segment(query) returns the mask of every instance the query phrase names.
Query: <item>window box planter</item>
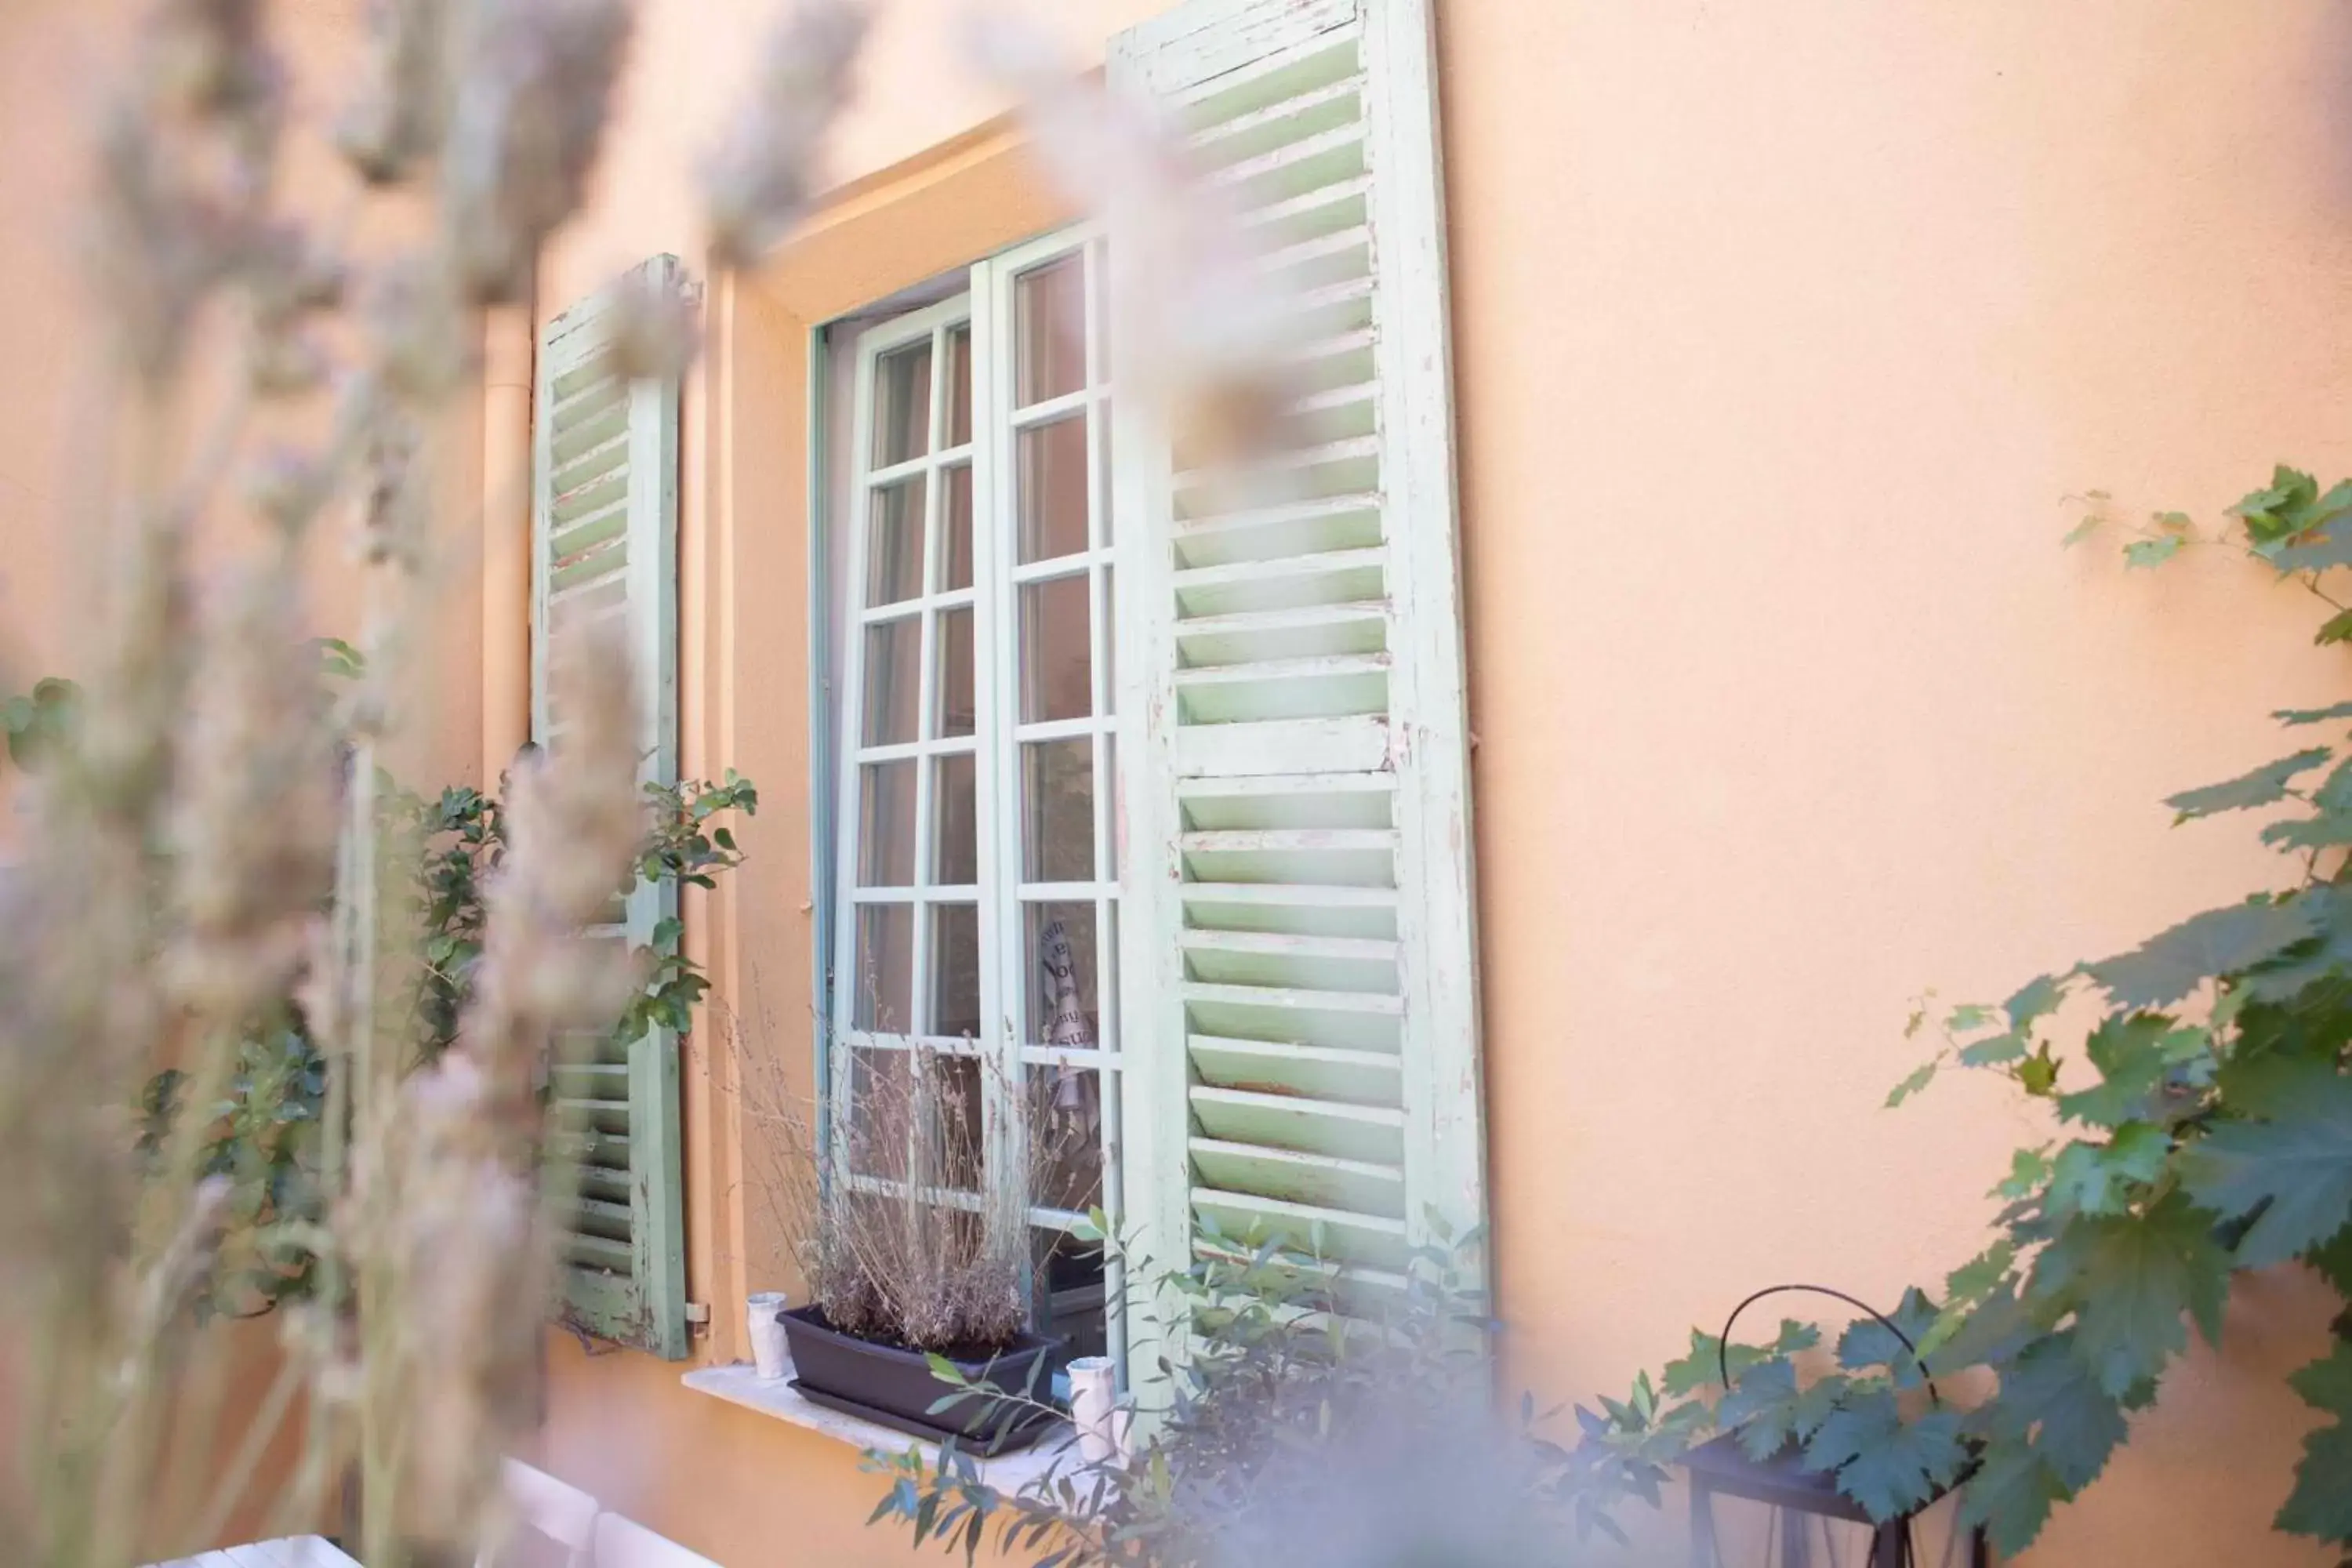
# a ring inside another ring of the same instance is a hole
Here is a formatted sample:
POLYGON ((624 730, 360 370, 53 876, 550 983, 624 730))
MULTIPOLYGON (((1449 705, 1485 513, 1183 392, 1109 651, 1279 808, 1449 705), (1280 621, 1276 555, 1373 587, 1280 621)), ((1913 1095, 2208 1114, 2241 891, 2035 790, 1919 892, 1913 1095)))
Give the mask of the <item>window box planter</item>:
MULTIPOLYGON (((781 1316, 796 1375, 792 1386, 811 1401, 936 1443, 953 1438, 985 1454, 1010 1453, 1033 1445, 1053 1420, 1043 1412, 1024 1411, 1009 1417, 1005 1407, 982 1394, 968 1397, 934 1414, 931 1407, 956 1391, 934 1373, 925 1353, 856 1337, 833 1329, 816 1307, 786 1310, 781 1316)), ((1013 1345, 989 1358, 950 1358, 968 1380, 1044 1399, 1051 1391, 1041 1363, 1060 1342, 1024 1332, 1013 1345)))

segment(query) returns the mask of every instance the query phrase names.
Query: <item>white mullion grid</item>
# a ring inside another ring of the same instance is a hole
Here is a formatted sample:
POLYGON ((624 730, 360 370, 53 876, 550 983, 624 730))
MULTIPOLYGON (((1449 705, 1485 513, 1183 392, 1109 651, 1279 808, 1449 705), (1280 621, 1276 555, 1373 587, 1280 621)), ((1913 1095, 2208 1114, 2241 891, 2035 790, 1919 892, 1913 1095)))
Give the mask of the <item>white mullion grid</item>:
POLYGON ((865 748, 859 760, 867 763, 913 760, 925 755, 934 757, 972 754, 976 749, 974 736, 950 737, 940 741, 896 742, 865 748))
MULTIPOLYGON (((913 879, 917 889, 929 890, 933 874, 933 779, 939 766, 929 747, 940 726, 937 672, 940 610, 933 601, 942 573, 938 563, 943 556, 945 470, 937 453, 947 432, 950 384, 948 340, 951 323, 943 320, 932 327, 925 445, 929 463, 925 478, 922 531, 918 542, 919 611, 916 737, 922 747, 915 762, 915 823, 913 879)), ((937 981, 930 947, 937 901, 919 897, 915 903, 911 945, 914 979, 909 999, 909 1033, 919 1037, 934 1032, 937 981)))
MULTIPOLYGON (((1098 395, 1090 369, 1088 385, 1013 410, 1009 416, 1010 426, 1016 432, 1050 423, 1066 415, 1087 409, 1097 400, 1098 395)), ((1091 337, 1091 325, 1087 329, 1091 337)))
POLYGON ((902 1050, 924 1042, 933 988, 926 973, 929 937, 927 896, 948 890, 930 889, 930 786, 935 757, 972 752, 972 737, 934 742, 936 682, 933 624, 940 610, 970 604, 971 594, 932 595, 933 535, 942 525, 941 472, 967 448, 931 449, 945 431, 946 334, 968 314, 968 300, 958 297, 873 330, 860 342, 854 384, 852 445, 856 471, 845 593, 856 608, 843 657, 842 727, 834 1011, 838 1049, 829 1050, 829 1090, 833 1104, 833 1168, 847 1173, 855 1056, 858 1050, 902 1050), (916 775, 913 880, 905 887, 859 888, 858 872, 865 829, 862 786, 866 766, 895 763, 910 763, 916 775), (900 1033, 879 1033, 854 1027, 863 970, 859 962, 860 910, 896 906, 910 910, 907 1013, 900 1033), (866 606, 874 496, 919 474, 923 478, 924 498, 918 542, 923 575, 915 598, 886 606, 866 606), (924 342, 931 353, 930 395, 922 453, 913 459, 874 467, 874 404, 878 364, 885 356, 924 342), (867 744, 866 641, 873 626, 916 619, 916 727, 912 742, 867 744))
POLYGON ((991 1194, 1000 1222, 1023 1226, 1023 1290, 1028 1299, 1027 1192, 1013 1189, 1026 1166, 1023 1109, 1024 1074, 1018 1047, 1025 1016, 1024 977, 1025 938, 1016 910, 1004 896, 1020 870, 1018 742, 1008 739, 1020 716, 1017 685, 1018 589, 1012 584, 1017 552, 1017 465, 1009 412, 1014 401, 1008 274, 998 258, 972 268, 972 374, 975 622, 988 625, 975 668, 980 790, 992 808, 982 813, 983 966, 992 1063, 982 1090, 991 1194))
POLYGON ((1100 729, 1100 721, 1096 716, 1081 718, 1034 721, 1014 726, 1014 738, 1022 742, 1039 742, 1073 739, 1093 734, 1100 729))
POLYGON ((1012 576, 1015 584, 1024 586, 1035 583, 1076 576, 1088 570, 1109 563, 1113 558, 1113 552, 1107 548, 1091 548, 1078 552, 1013 567, 1012 576))
MULTIPOLYGON (((1101 1116, 1097 1146, 1106 1211, 1119 1213, 1115 910, 1117 892, 1109 850, 1111 798, 1108 736, 1117 724, 1110 695, 1108 598, 1112 550, 1101 444, 1108 395, 1102 347, 1102 258, 1099 238, 1081 233, 1049 237, 996 258, 979 313, 987 316, 995 342, 1014 342, 1014 281, 1024 273, 1066 255, 1084 257, 1086 385, 992 420, 985 447, 1003 455, 1003 472, 991 492, 999 547, 1008 563, 1017 555, 1018 504, 1015 451, 1021 432, 1065 417, 1083 420, 1087 454, 1087 536, 1085 549, 1045 561, 1011 565, 992 595, 1009 631, 999 647, 993 679, 1013 722, 1003 727, 996 776, 1012 805, 995 828, 1008 870, 996 900, 1003 932, 997 964, 1010 1000, 1005 1021, 1013 1047, 1006 1066, 1011 1092, 1025 1097, 1030 1068, 1078 1068, 1093 1072, 1101 1116), (1033 584, 1082 577, 1087 586, 1090 713, 1080 719, 1031 721, 1021 718, 1020 617, 1022 591, 1033 584), (1026 880, 1024 760, 1027 745, 1084 740, 1087 750, 1093 879, 1076 883, 1026 880), (1052 1047, 1038 1037, 1045 998, 1029 944, 1032 909, 1042 903, 1080 904, 1092 910, 1097 1047, 1090 1050, 1052 1047)), ((992 395, 1011 406, 1016 367, 1009 353, 981 358, 992 395)), ((1068 1232, 1085 1217, 1070 1211, 1024 1203, 1025 1222, 1034 1229, 1068 1232)), ((1105 1320, 1110 1351, 1124 1363, 1123 1316, 1106 1305, 1105 1320)), ((1107 1260, 1105 1289, 1115 1300, 1120 1285, 1114 1260, 1107 1260)))
MULTIPOLYGON (((1090 647, 1095 713, 1104 721, 1093 740, 1096 878, 1105 893, 1097 901, 1096 944, 1097 976, 1097 1098, 1101 1121, 1101 1206, 1108 1216, 1124 1215, 1122 1076, 1118 1070, 1119 1027, 1117 832, 1117 773, 1112 753, 1118 725, 1116 699, 1115 614, 1112 570, 1116 556, 1108 445, 1113 385, 1109 365, 1108 244, 1098 230, 1085 241, 1087 382, 1096 395, 1088 406, 1087 439, 1090 544, 1090 647)), ((1126 1379, 1128 1357, 1123 1267, 1115 1249, 1105 1247, 1105 1344, 1121 1382, 1126 1379)))
POLYGON ((919 607, 944 609, 969 607, 973 601, 973 590, 959 589, 863 609, 858 613, 862 626, 877 625, 907 617, 910 612, 919 607))

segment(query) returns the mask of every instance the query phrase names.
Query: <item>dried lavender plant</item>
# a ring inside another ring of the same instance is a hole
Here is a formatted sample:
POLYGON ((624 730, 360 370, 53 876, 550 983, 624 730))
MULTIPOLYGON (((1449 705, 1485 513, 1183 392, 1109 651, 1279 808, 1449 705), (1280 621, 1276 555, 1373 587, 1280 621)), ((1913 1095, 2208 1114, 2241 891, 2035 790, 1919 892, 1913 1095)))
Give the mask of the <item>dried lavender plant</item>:
POLYGON ((635 782, 635 717, 626 658, 614 642, 584 638, 563 645, 565 710, 580 715, 563 750, 514 783, 508 823, 509 847, 488 891, 484 957, 456 1049, 374 1098, 360 1123, 352 1188, 335 1227, 352 1265, 364 1334, 357 1373, 376 1440, 367 1451, 369 1489, 395 1502, 367 1513, 369 1560, 419 1544, 462 1551, 474 1545, 496 1492, 495 1460, 530 1430, 541 1315, 513 1310, 515 1303, 550 1299, 551 1239, 573 1194, 568 1184, 538 1180, 541 1113, 534 1088, 562 1040, 608 1026, 625 1002, 629 982, 581 933, 630 877, 644 823, 635 782))
POLYGON ((860 0, 794 0, 766 47, 749 102, 707 164, 704 182, 714 262, 722 267, 743 267, 758 260, 805 214, 816 188, 816 162, 824 135, 849 100, 850 78, 871 18, 860 0))
MULTIPOLYGON (((517 783, 476 986, 454 1049, 424 1066, 415 999, 423 971, 380 766, 417 703, 419 648, 435 562, 433 437, 446 403, 476 373, 484 305, 530 297, 543 245, 583 201, 632 31, 634 0, 372 0, 361 91, 335 134, 353 174, 350 208, 328 223, 287 203, 278 175, 296 103, 260 0, 156 0, 97 132, 91 270, 110 331, 101 453, 75 515, 98 545, 79 724, 31 781, 22 860, 0 889, 0 1169, 16 1198, 0 1220, 0 1317, 22 1348, 22 1485, 0 1490, 0 1540, 43 1568, 108 1568, 213 1544, 233 1516, 258 1511, 273 1532, 320 1527, 345 1480, 357 1479, 360 1546, 372 1568, 472 1551, 535 1373, 555 1224, 574 1199, 534 1090, 560 1043, 610 1022, 624 980, 577 935, 629 879, 641 831, 629 675, 611 647, 570 648, 565 748, 517 783), (230 1355, 206 1309, 232 1221, 225 1184, 208 1176, 225 1091, 299 1020, 325 1075, 316 1198, 235 1243, 235 1258, 313 1273, 317 1287, 278 1315, 279 1364, 238 1440, 221 1441, 230 1355), (363 590, 355 684, 331 699, 317 686, 302 563, 320 532, 345 515, 363 590), (342 248, 380 192, 436 224, 413 248, 371 258, 342 248), (140 1089, 168 1068, 180 1113, 140 1118, 140 1089), (264 1467, 274 1439, 299 1422, 301 1457, 290 1476, 264 1467), (214 578, 194 570, 197 538, 234 547, 214 578)), ((817 141, 840 105, 865 24, 849 7, 810 4, 780 37, 751 127, 718 162, 719 258, 732 262, 773 241, 807 205, 817 141)), ((677 300, 633 314, 626 362, 671 366, 692 348, 677 300)))
POLYGON ((630 30, 627 0, 379 0, 367 101, 345 118, 343 142, 362 189, 418 185, 440 226, 413 251, 369 261, 339 254, 350 214, 331 226, 287 205, 276 176, 291 101, 258 0, 157 0, 97 138, 94 276, 104 310, 114 387, 87 503, 102 518, 79 726, 32 780, 22 861, 0 898, 0 1169, 18 1197, 0 1224, 0 1314, 24 1349, 23 1485, 0 1492, 0 1531, 19 1562, 105 1568, 208 1545, 241 1508, 282 1529, 319 1527, 347 1473, 359 1477, 362 1545, 372 1568, 397 1568, 423 1551, 470 1552, 535 1372, 550 1269, 547 1239, 570 1196, 542 1178, 536 1078, 556 1040, 617 1014, 616 974, 583 954, 577 933, 629 879, 641 828, 629 674, 610 647, 572 649, 575 733, 516 794, 510 849, 491 898, 482 974, 457 1049, 421 1073, 411 998, 420 968, 394 887, 376 762, 415 704, 414 652, 434 565, 432 430, 476 364, 482 303, 527 292, 545 239, 581 203, 630 30), (201 1314, 226 1224, 226 1184, 202 1174, 225 1089, 293 1012, 321 1047, 328 1087, 318 1213, 274 1226, 262 1248, 317 1270, 320 1289, 280 1316, 280 1366, 238 1443, 221 1442, 227 1342, 201 1314), (318 687, 301 560, 329 520, 348 513, 363 588, 363 681, 333 702, 318 687), (139 1088, 168 1067, 187 1111, 140 1136, 139 1088), (261 410, 326 392, 322 436, 299 445, 261 410), (291 1477, 263 1470, 271 1439, 300 1419, 303 1457, 291 1477), (194 568, 197 536, 238 547, 209 580, 194 568))
POLYGON ((757 1199, 810 1299, 835 1329, 878 1342, 961 1354, 991 1352, 1011 1343, 1029 1325, 1030 1203, 1083 1210, 1098 1201, 1097 1173, 1076 1157, 1092 1130, 1055 1109, 1049 1097, 1024 1094, 994 1058, 917 1045, 902 1049, 858 1048, 845 1095, 835 1095, 829 1138, 820 1140, 815 1102, 793 1088, 775 1052, 753 1048, 742 1052, 741 1094, 746 1160, 757 1199), (996 1173, 1006 1160, 1019 1166, 1018 1180, 1005 1184, 996 1173), (995 1200, 1005 1190, 1024 1194, 1019 1207, 995 1200))

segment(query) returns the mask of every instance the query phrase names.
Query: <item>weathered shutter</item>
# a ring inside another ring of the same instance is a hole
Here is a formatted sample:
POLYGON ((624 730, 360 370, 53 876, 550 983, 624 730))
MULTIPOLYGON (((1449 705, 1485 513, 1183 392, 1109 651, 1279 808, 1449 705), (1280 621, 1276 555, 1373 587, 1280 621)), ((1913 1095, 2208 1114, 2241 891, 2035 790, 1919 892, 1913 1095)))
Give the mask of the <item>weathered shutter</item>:
MULTIPOLYGON (((615 373, 610 346, 616 305, 625 288, 680 288, 680 262, 664 255, 551 321, 540 348, 536 400, 531 713, 532 739, 560 751, 568 719, 549 688, 550 646, 572 627, 614 619, 623 623, 634 652, 642 725, 640 778, 665 784, 677 780, 677 552, 678 384, 676 378, 625 380, 615 373)), ((555 1076, 560 1126, 589 1135, 577 1216, 565 1246, 564 1294, 569 1310, 583 1329, 676 1360, 687 1354, 677 1038, 657 1029, 635 1041, 601 1040, 555 1076)), ((651 944, 660 922, 676 918, 675 889, 640 880, 612 923, 592 933, 620 947, 651 944)))
POLYGON ((1485 1204, 1465 712, 1452 442, 1444 261, 1429 0, 1193 0, 1113 41, 1111 83, 1172 105, 1195 153, 1234 194, 1305 331, 1301 447, 1284 456, 1284 503, 1226 512, 1215 490, 1171 472, 1165 434, 1125 418, 1114 463, 1128 616, 1121 713, 1140 718, 1127 757, 1128 900, 1121 968, 1128 980, 1127 1219, 1159 1262, 1255 1232, 1311 1248, 1343 1269, 1352 1293, 1399 1286, 1413 1249, 1482 1225, 1485 1204))

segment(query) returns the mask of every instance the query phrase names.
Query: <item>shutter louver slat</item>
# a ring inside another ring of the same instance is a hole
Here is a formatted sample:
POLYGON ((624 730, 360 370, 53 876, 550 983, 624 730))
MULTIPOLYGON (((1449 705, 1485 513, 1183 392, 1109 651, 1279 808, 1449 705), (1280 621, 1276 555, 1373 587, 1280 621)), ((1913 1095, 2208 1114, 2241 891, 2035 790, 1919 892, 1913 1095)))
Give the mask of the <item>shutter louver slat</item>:
MULTIPOLYGON (((625 629, 636 663, 643 783, 676 782, 676 521, 678 387, 675 379, 631 381, 619 376, 610 345, 612 310, 622 288, 677 289, 681 273, 676 258, 665 257, 553 319, 541 341, 536 429, 532 683, 532 738, 559 754, 578 717, 562 710, 548 686, 552 652, 560 639, 614 625, 625 629)), ((685 1354, 683 1228, 679 1187, 676 1041, 663 1030, 629 1042, 608 1033, 568 1041, 566 1059, 553 1069, 552 1126, 576 1157, 580 1196, 565 1240, 564 1300, 574 1321, 590 1331, 675 1359, 685 1354)), ((649 944, 657 923, 675 913, 675 891, 641 882, 583 935, 625 960, 626 948, 649 944)))
POLYGON ((1128 1192, 1147 1247, 1163 1258, 1247 1255, 1244 1236, 1282 1239, 1324 1261, 1340 1310, 1367 1310, 1402 1286, 1412 1248, 1480 1225, 1484 1213, 1458 598, 1427 0, 1194 0, 1114 40, 1112 83, 1170 103, 1213 189, 1235 206, 1296 335, 1281 361, 1298 388, 1279 414, 1281 445, 1244 472, 1171 471, 1165 434, 1124 423, 1117 459, 1121 538, 1140 552, 1121 710, 1144 715, 1141 743, 1125 748, 1134 903, 1123 934, 1129 973, 1128 1192))

